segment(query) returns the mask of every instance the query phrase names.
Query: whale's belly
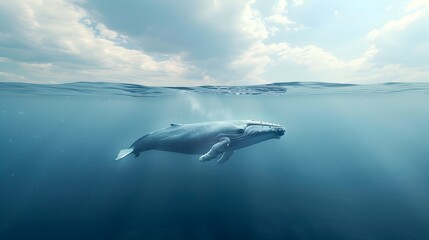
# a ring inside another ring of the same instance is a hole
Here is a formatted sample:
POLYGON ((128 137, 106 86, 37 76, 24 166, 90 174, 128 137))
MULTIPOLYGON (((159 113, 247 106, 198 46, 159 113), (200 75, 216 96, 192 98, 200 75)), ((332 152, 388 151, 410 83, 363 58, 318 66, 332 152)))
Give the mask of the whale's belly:
POLYGON ((156 147, 156 150, 174 152, 189 154, 203 154, 210 150, 213 144, 205 144, 203 143, 190 141, 186 142, 182 141, 178 141, 176 142, 171 142, 160 144, 156 147))

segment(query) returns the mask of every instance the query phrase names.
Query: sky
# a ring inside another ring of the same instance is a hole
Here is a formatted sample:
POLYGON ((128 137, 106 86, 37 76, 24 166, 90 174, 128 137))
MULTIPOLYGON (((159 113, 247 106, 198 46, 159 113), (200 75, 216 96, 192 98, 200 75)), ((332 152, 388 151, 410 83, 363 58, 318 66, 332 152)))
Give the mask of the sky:
POLYGON ((366 84, 389 82, 429 82, 429 0, 388 0, 366 1, 322 0, 121 0, 0 0, 0 82, 63 83, 86 81, 133 83, 152 86, 244 85, 297 81, 352 83, 366 84))

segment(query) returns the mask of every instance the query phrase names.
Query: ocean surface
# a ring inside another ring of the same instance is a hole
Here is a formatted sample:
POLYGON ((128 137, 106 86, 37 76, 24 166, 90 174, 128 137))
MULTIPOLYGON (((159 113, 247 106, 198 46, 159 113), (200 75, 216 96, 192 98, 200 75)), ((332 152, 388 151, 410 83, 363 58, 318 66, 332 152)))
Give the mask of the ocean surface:
POLYGON ((291 82, 254 86, 226 87, 207 86, 195 87, 148 87, 130 84, 94 83, 81 83, 54 85, 38 85, 19 83, 0 83, 0 240, 31 239, 118 239, 268 239, 429 240, 429 83, 393 83, 365 85, 291 82), (199 163, 198 156, 156 151, 142 152, 138 158, 130 156, 120 161, 113 161, 120 149, 128 148, 135 140, 147 133, 167 126, 171 123, 189 123, 233 119, 251 119, 282 124, 288 129, 282 138, 266 141, 237 151, 228 162, 219 165, 214 161, 199 163))

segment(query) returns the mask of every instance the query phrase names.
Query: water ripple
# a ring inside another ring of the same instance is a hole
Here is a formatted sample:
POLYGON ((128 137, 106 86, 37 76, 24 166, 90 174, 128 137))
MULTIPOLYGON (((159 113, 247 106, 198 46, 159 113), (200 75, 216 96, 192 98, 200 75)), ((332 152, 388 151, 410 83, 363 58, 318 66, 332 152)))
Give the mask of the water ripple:
POLYGON ((0 95, 10 94, 39 95, 47 96, 52 95, 57 96, 92 95, 110 95, 140 97, 151 97, 181 94, 203 94, 226 95, 288 95, 311 94, 315 95, 324 94, 382 93, 399 93, 414 92, 429 93, 429 83, 391 83, 364 85, 335 83, 307 82, 283 82, 260 85, 240 86, 209 86, 187 87, 151 87, 134 84, 96 82, 81 82, 62 84, 36 84, 22 83, 0 82, 0 95))

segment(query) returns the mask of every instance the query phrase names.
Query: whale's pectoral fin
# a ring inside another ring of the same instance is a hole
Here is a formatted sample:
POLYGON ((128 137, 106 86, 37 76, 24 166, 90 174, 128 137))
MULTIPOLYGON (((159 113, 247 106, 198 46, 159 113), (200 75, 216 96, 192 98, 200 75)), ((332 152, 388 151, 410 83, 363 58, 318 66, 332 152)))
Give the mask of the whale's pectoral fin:
POLYGON ((219 164, 221 164, 229 160, 232 155, 233 155, 234 151, 232 150, 233 151, 228 151, 224 152, 220 159, 216 162, 219 164))
POLYGON ((127 156, 132 153, 133 153, 134 148, 133 150, 133 148, 128 148, 130 149, 126 149, 120 150, 120 152, 118 154, 117 158, 114 160, 119 160, 126 157, 127 156))
POLYGON ((201 156, 200 156, 199 160, 203 162, 206 161, 208 161, 212 159, 217 157, 219 154, 224 153, 227 147, 229 146, 230 140, 228 137, 223 137, 219 139, 220 141, 213 145, 209 151, 205 154, 201 156))

